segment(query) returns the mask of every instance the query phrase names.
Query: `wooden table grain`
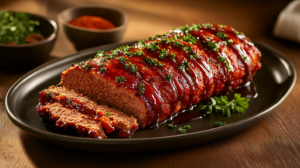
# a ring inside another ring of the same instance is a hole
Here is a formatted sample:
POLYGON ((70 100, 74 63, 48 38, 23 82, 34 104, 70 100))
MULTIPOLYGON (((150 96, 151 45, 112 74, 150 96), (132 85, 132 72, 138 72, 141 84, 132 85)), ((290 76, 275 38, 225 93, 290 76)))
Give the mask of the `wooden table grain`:
MULTIPOLYGON (((300 167, 300 101, 298 97, 300 93, 300 84, 299 77, 292 92, 281 106, 276 111, 260 122, 248 129, 228 137, 221 139, 189 147, 162 151, 131 153, 109 153, 78 151, 50 144, 27 134, 14 125, 7 116, 4 104, 5 95, 12 84, 27 72, 11 72, 0 70, 0 167, 103 167, 139 167, 150 168, 213 167, 228 167, 232 168, 255 167, 285 167, 289 168, 300 167)), ((0 9, 6 9, 31 12, 44 15, 52 18, 57 21, 56 15, 62 10, 69 7, 85 4, 94 4, 110 6, 121 9, 129 15, 130 21, 122 42, 132 41, 167 32, 173 28, 194 23, 220 23, 230 25, 243 32, 253 40, 261 41, 275 48, 292 61, 298 74, 300 74, 300 44, 287 41, 274 37, 272 32, 278 13, 290 2, 282 0, 267 0, 263 1, 257 0, 246 1, 234 0, 217 0, 207 1, 177 0, 161 1, 129 0, 125 1, 119 0, 79 0, 75 1, 69 0, 0 0, 0 9)), ((58 39, 51 55, 53 59, 66 56, 76 52, 61 30, 58 39)))

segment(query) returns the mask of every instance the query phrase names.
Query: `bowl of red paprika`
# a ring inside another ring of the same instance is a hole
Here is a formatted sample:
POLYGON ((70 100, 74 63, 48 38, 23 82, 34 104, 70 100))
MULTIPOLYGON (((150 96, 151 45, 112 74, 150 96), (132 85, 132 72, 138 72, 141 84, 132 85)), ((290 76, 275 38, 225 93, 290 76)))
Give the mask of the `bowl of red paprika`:
POLYGON ((62 24, 62 28, 67 37, 71 42, 77 50, 80 50, 101 45, 106 44, 119 42, 122 38, 127 26, 129 20, 127 14, 117 9, 109 7, 93 5, 94 6, 81 6, 69 8, 59 13, 58 18, 59 22, 62 24))

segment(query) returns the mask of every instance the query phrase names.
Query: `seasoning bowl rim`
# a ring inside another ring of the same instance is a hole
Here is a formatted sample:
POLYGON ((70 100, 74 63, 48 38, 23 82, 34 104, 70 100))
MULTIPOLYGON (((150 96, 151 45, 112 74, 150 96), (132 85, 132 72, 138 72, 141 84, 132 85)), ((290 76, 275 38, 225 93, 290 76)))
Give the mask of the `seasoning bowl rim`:
POLYGON ((17 48, 29 47, 32 46, 41 45, 45 43, 47 43, 55 39, 57 35, 58 31, 58 26, 56 22, 52 19, 48 17, 43 16, 38 14, 34 14, 29 12, 18 11, 10 10, 4 10, 6 11, 16 13, 16 12, 20 12, 25 13, 32 16, 36 16, 41 18, 48 22, 53 26, 54 30, 48 37, 38 42, 33 43, 21 44, 14 45, 4 44, 0 43, 0 47, 17 48))
POLYGON ((101 5, 81 5, 79 6, 71 7, 64 10, 60 12, 57 16, 58 19, 60 23, 67 27, 83 31, 94 33, 101 33, 112 32, 120 30, 126 28, 126 27, 128 23, 129 19, 128 15, 124 12, 120 10, 109 6, 101 5), (84 28, 79 26, 75 26, 70 24, 64 19, 63 20, 62 14, 68 12, 78 9, 82 9, 83 8, 96 8, 105 9, 109 9, 111 10, 119 13, 124 17, 124 21, 121 25, 114 28, 106 29, 94 29, 84 28))

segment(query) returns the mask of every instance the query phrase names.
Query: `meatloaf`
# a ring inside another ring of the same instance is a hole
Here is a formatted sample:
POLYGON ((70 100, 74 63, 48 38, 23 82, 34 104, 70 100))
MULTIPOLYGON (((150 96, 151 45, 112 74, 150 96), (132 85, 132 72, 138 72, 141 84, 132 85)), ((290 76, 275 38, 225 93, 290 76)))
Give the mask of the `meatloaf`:
MULTIPOLYGON (((44 90, 40 92, 40 99, 39 101, 41 106, 46 106, 50 104, 58 104, 65 109, 66 108, 72 110, 76 112, 72 116, 78 115, 81 116, 83 115, 88 117, 88 119, 99 124, 104 127, 106 133, 115 133, 119 137, 130 137, 134 132, 134 131, 138 129, 138 124, 136 119, 132 116, 130 117, 123 113, 113 108, 110 108, 105 105, 99 105, 87 97, 68 89, 61 87, 50 86, 49 88, 44 90)), ((67 117, 64 121, 70 122, 67 117)), ((37 111, 40 112, 40 110, 37 111)))
POLYGON ((241 32, 237 31, 230 26, 218 24, 200 24, 198 25, 186 26, 171 30, 169 33, 150 37, 146 40, 142 40, 131 46, 123 46, 110 51, 99 51, 94 58, 75 64, 71 64, 70 68, 62 73, 60 85, 73 90, 89 97, 100 104, 104 104, 122 111, 130 116, 135 116, 141 129, 147 126, 157 125, 181 110, 208 98, 222 91, 234 89, 252 80, 253 76, 261 66, 260 62, 261 54, 251 41, 241 32))
POLYGON ((47 123, 52 126, 56 126, 63 129, 63 130, 68 131, 76 132, 79 136, 83 136, 87 137, 96 138, 102 139, 107 137, 104 132, 102 125, 96 121, 90 120, 88 115, 86 115, 79 113, 75 110, 73 108, 73 110, 63 107, 61 104, 57 103, 49 104, 51 103, 48 104, 43 106, 44 105, 39 105, 37 108, 37 112, 42 119, 47 123))

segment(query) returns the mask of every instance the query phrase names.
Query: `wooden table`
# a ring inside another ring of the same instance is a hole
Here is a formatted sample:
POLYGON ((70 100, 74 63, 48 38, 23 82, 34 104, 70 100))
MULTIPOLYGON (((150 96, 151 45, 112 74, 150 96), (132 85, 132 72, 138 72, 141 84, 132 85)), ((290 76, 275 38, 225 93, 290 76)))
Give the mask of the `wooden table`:
MULTIPOLYGON (((0 167, 129 167, 149 167, 153 168, 164 167, 253 167, 300 167, 300 102, 298 98, 300 94, 300 84, 299 79, 291 93, 278 110, 257 124, 250 128, 234 135, 221 139, 190 147, 162 151, 133 153, 102 153, 78 151, 53 145, 31 136, 23 132, 12 123, 7 116, 4 104, 5 95, 12 84, 26 72, 14 72, 0 71, 0 167)), ((20 10, 35 13, 46 15, 56 20, 57 13, 65 8, 82 4, 98 4, 116 7, 128 13, 130 20, 127 30, 122 40, 124 42, 145 38, 152 35, 165 33, 173 28, 194 23, 219 23, 231 25, 238 30, 242 31, 251 39, 263 42, 277 49, 293 62, 298 74, 300 74, 300 44, 290 42, 276 38, 272 34, 275 21, 280 11, 287 5, 289 1, 277 0, 268 0, 264 1, 256 0, 248 1, 230 0, 196 1, 188 0, 152 1, 130 0, 126 1, 118 0, 105 1, 101 0, 76 1, 68 0, 37 1, 29 0, 0 0, 0 9, 20 10)), ((76 52, 72 46, 61 31, 52 53, 52 58, 63 57, 76 52)))

